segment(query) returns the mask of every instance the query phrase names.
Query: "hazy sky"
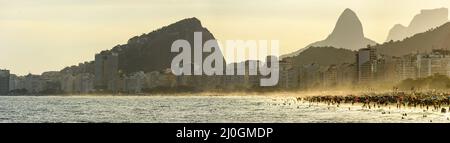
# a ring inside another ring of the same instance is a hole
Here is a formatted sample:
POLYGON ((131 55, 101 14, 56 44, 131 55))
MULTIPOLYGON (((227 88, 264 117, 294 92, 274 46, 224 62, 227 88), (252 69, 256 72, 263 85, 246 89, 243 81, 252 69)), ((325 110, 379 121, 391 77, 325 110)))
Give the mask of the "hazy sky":
POLYGON ((450 7, 450 0, 38 0, 0 0, 0 69, 10 69, 12 73, 23 75, 29 73, 39 74, 45 71, 59 70, 67 66, 94 59, 94 54, 102 50, 109 49, 118 44, 124 44, 130 38, 136 35, 140 35, 188 17, 196 17, 220 40, 238 39, 245 40, 280 40, 281 48, 281 53, 288 53, 304 47, 313 42, 324 39, 333 29, 338 17, 345 8, 350 8, 356 12, 363 24, 366 37, 381 43, 386 39, 388 31, 393 25, 398 23, 408 25, 412 18, 423 9, 450 7))

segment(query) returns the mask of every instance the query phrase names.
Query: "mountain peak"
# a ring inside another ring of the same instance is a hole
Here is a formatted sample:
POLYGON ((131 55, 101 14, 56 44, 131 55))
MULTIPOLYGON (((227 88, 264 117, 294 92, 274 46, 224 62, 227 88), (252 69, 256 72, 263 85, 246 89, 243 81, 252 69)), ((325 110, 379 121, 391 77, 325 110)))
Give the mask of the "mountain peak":
POLYGON ((343 11, 338 19, 334 29, 330 35, 324 40, 320 41, 310 44, 304 48, 290 54, 284 55, 283 54, 282 58, 287 57, 292 57, 298 55, 303 51, 311 47, 324 47, 329 46, 337 48, 342 48, 352 50, 356 50, 364 48, 368 45, 374 45, 377 43, 369 39, 364 36, 363 28, 362 24, 357 15, 353 10, 348 8, 343 11))
POLYGON ((191 17, 193 18, 187 18, 179 21, 171 25, 178 25, 189 26, 202 27, 201 21, 195 17, 191 17))
POLYGON ((342 15, 347 14, 352 14, 356 16, 356 13, 352 10, 350 8, 346 8, 342 14, 342 15))
MULTIPOLYGON (((127 41, 128 43, 120 46, 116 46, 113 50, 119 54, 119 68, 125 73, 131 73, 141 71, 147 72, 164 70, 165 69, 170 68, 171 62, 174 57, 177 56, 177 53, 171 52, 171 47, 173 42, 180 39, 187 40, 192 46, 195 38, 194 36, 194 32, 202 32, 202 43, 203 43, 209 40, 215 39, 212 33, 202 26, 200 20, 194 17, 180 20, 176 22, 158 29, 147 34, 144 34, 140 36, 136 36, 127 41)), ((205 58, 209 53, 204 53, 202 58, 205 58)))
POLYGON ((360 39, 364 38, 363 28, 361 23, 358 17, 355 12, 348 8, 344 10, 344 11, 340 16, 332 33, 331 33, 329 38, 335 38, 339 39, 345 37, 352 38, 350 39, 356 38, 360 39))

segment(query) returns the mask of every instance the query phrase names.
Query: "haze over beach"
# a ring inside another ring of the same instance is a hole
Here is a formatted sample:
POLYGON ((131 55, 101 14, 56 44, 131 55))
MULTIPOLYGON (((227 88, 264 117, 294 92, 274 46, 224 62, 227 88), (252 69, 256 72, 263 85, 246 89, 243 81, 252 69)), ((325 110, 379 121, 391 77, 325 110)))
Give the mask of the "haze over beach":
MULTIPOLYGON (((449 0, 313 0, 249 0, 245 1, 231 0, 136 0, 132 1, 118 0, 43 0, 38 2, 29 0, 15 1, 0 0, 0 123, 45 123, 49 122, 76 123, 106 122, 121 123, 232 123, 287 123, 325 123, 344 122, 385 123, 389 122, 412 123, 450 122, 450 22, 448 17, 450 4, 449 0)), ((255 129, 246 133, 260 136, 255 129)))
POLYGON ((57 1, 50 0, 36 1, 14 1, 0 0, 0 67, 10 69, 13 74, 24 75, 29 73, 40 74, 46 71, 58 71, 65 67, 94 59, 93 54, 127 42, 130 37, 147 33, 174 22, 189 17, 196 17, 202 20, 202 25, 208 28, 218 40, 239 39, 243 40, 252 39, 273 39, 280 40, 281 54, 291 53, 312 43, 326 38, 332 31, 340 14, 347 8, 353 10, 358 16, 362 24, 365 36, 378 43, 384 43, 389 31, 396 24, 408 25, 414 16, 424 9, 446 8, 450 7, 450 1, 444 0, 395 0, 372 0, 368 1, 352 0, 341 1, 337 3, 333 0, 321 0, 320 2, 311 0, 300 1, 296 0, 284 0, 275 2, 268 0, 251 0, 247 1, 229 0, 184 0, 178 1, 156 0, 149 1, 139 0, 133 2, 125 1, 108 1, 104 0, 94 1, 73 1, 69 0, 57 1))

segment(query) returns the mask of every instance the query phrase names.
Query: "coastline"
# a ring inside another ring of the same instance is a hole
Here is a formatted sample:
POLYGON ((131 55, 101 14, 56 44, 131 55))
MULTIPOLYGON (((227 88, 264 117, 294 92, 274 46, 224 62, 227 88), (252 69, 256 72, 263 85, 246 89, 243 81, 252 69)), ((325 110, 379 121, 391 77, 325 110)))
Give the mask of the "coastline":
POLYGON ((115 93, 117 94, 109 93, 98 93, 76 94, 33 94, 27 95, 29 94, 15 95, 1 95, 4 96, 63 96, 61 97, 68 96, 125 96, 123 97, 132 96, 272 96, 295 97, 305 97, 328 96, 357 96, 378 95, 382 94, 403 93, 407 94, 416 93, 424 94, 433 93, 433 94, 440 93, 445 94, 450 93, 450 91, 437 91, 433 90, 419 91, 401 91, 383 90, 373 91, 351 90, 332 90, 328 91, 263 91, 265 92, 259 91, 233 91, 229 92, 217 91, 211 91, 189 92, 179 92, 157 93, 115 93))

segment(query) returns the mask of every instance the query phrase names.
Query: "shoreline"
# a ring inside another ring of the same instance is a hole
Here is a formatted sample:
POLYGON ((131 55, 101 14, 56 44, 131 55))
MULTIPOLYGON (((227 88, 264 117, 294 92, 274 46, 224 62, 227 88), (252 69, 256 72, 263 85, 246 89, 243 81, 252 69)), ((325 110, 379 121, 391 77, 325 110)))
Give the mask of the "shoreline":
POLYGON ((394 91, 390 90, 378 91, 363 91, 341 90, 336 90, 332 91, 268 91, 264 92, 254 91, 248 92, 244 91, 226 92, 217 92, 213 91, 209 92, 208 91, 202 92, 188 92, 166 93, 123 93, 115 94, 105 93, 71 94, 34 94, 26 95, 28 94, 20 95, 0 95, 0 96, 34 96, 32 97, 41 96, 59 96, 63 97, 74 96, 116 96, 121 97, 121 96, 125 97, 130 96, 272 96, 295 97, 315 97, 334 96, 339 97, 354 96, 358 97, 365 96, 373 96, 391 94, 395 94, 400 93, 409 95, 410 94, 446 94, 450 95, 450 91, 435 91, 431 90, 423 91, 394 91))
POLYGON ((190 92, 168 93, 128 93, 124 94, 124 93, 117 94, 107 93, 99 93, 77 94, 33 94, 11 95, 0 95, 1 96, 63 96, 61 97, 68 96, 125 96, 123 97, 130 96, 280 96, 291 97, 306 96, 329 95, 336 95, 343 96, 350 93, 355 94, 364 93, 360 91, 279 91, 259 92, 255 92, 237 91, 235 92, 190 92))

